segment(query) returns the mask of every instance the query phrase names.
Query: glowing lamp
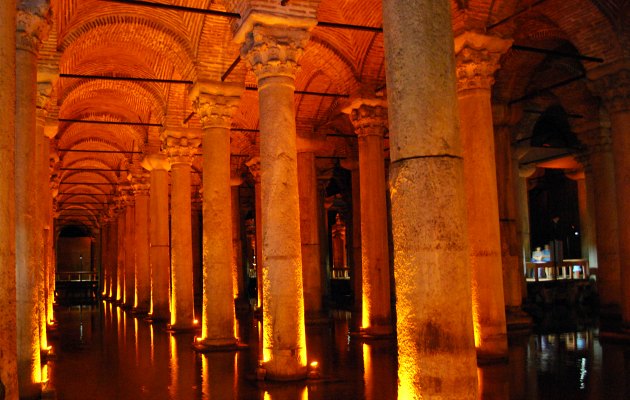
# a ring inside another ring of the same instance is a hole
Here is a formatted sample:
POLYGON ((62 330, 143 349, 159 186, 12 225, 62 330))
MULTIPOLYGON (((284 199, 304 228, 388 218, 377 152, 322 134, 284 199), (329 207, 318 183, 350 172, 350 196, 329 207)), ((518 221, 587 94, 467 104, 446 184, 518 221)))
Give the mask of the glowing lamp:
POLYGON ((308 365, 307 372, 307 378, 310 379, 320 379, 321 375, 320 371, 319 364, 317 361, 313 361, 308 365))

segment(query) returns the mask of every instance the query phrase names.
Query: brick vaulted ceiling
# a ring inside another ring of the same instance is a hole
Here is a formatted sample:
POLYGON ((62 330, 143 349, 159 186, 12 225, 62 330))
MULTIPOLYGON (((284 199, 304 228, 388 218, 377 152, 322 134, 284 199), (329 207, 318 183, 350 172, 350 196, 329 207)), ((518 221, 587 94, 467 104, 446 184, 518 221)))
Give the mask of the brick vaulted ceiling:
MULTIPOLYGON (((40 53, 40 70, 51 69, 66 74, 152 78, 165 80, 194 81, 201 75, 218 81, 239 55, 239 46, 232 41, 232 20, 225 17, 99 0, 51 0, 54 16, 53 28, 40 53)), ((126 170, 139 161, 144 153, 159 150, 159 134, 163 127, 200 127, 188 96, 191 84, 62 78, 55 82, 49 114, 51 120, 61 119, 148 123, 161 126, 141 126, 60 122, 55 140, 57 177, 62 183, 56 206, 61 215, 80 208, 94 216, 88 225, 97 226, 104 205, 113 200, 120 182, 126 181, 126 170)), ((511 38, 515 44, 583 54, 604 59, 606 64, 630 58, 630 0, 453 0, 453 28, 456 35, 470 29, 511 38), (491 25, 511 16, 509 20, 495 27, 491 25)), ((349 94, 386 87, 383 34, 376 32, 318 27, 314 29, 300 62, 301 68, 296 78, 296 90, 330 93, 349 94)), ((600 63, 551 57, 546 55, 510 50, 502 59, 493 91, 494 101, 505 102, 554 83, 599 67, 600 63)), ((331 134, 352 135, 351 126, 340 111, 345 98, 302 95, 295 95, 298 135, 316 135, 326 143, 319 151, 321 156, 356 157, 354 139, 331 134)), ((375 27, 382 27, 381 0, 320 0, 317 11, 317 20, 375 27)), ((583 120, 597 119, 597 102, 583 79, 549 92, 544 100, 534 99, 521 105, 535 107, 557 102, 570 112, 583 114, 583 120)), ((233 169, 237 175, 246 172, 242 164, 257 153, 258 133, 232 130, 233 169)), ((246 91, 233 121, 233 128, 256 129, 258 125, 257 92, 246 91)), ((147 0, 155 3, 232 12, 251 0, 147 0)), ((240 62, 226 80, 254 87, 255 79, 244 61, 240 62)), ((201 162, 197 156, 193 184, 200 184, 201 162)), ((317 161, 321 169, 331 168, 334 160, 323 157, 317 161)), ((312 0, 289 0, 286 7, 298 7, 300 2, 319 3, 312 0)), ((66 225, 78 222, 64 219, 66 225)))

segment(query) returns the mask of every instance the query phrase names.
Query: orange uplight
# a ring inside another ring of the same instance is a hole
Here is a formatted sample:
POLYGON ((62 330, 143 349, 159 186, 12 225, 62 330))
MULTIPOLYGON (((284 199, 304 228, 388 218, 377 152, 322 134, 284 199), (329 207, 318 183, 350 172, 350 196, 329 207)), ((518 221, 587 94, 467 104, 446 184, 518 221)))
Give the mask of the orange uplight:
POLYGON ((310 363, 311 368, 317 368, 318 366, 318 362, 316 361, 314 361, 310 363))
POLYGON ((193 322, 194 325, 198 325, 199 322, 198 319, 194 319, 193 322))

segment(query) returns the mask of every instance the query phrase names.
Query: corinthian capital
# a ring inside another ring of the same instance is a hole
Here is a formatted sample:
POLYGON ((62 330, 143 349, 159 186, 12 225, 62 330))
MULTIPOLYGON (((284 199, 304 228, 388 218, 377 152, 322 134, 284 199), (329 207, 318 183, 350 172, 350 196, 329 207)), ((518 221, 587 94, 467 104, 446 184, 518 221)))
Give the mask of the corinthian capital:
POLYGON ((473 32, 466 32, 455 39, 456 68, 456 72, 458 87, 458 91, 462 91, 474 89, 485 89, 489 90, 494 83, 494 74, 499 67, 499 60, 502 54, 506 52, 512 44, 512 40, 502 39, 497 37, 484 35, 473 32))
POLYGON ((241 50, 241 56, 248 60, 259 81, 265 78, 275 76, 283 76, 294 78, 298 68, 298 61, 309 38, 309 31, 303 28, 296 28, 288 26, 275 26, 255 25, 252 30, 246 37, 245 42, 241 50))
POLYGON ((198 81, 190 92, 190 97, 193 102, 193 106, 201 121, 203 129, 214 127, 229 129, 231 125, 232 116, 238 108, 241 95, 244 89, 242 85, 228 83, 209 81, 198 81))
POLYGON ((197 150, 201 143, 201 137, 200 132, 190 129, 184 130, 165 130, 161 136, 164 151, 168 157, 171 164, 192 164, 193 158, 197 152, 197 150))
POLYGON ((52 22, 52 14, 49 0, 38 0, 34 1, 21 1, 18 6, 16 21, 17 25, 16 36, 16 49, 28 51, 36 54, 39 50, 42 43, 48 35, 52 22))
POLYGON ((351 104, 343 109, 344 113, 348 114, 349 118, 355 129, 355 131, 359 137, 371 135, 383 136, 388 128, 388 118, 387 103, 384 99, 378 98, 355 98, 351 104))

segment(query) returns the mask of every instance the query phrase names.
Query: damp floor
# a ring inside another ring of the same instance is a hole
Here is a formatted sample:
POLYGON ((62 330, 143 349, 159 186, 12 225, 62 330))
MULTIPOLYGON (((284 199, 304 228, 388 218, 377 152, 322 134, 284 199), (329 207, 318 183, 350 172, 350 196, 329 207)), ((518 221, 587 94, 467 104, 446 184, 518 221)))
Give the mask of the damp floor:
MULTIPOLYGON (((365 343, 347 334, 352 314, 345 311, 333 311, 330 322, 307 326, 307 345, 310 361, 318 361, 321 369, 322 380, 280 384, 256 381, 255 377, 258 355, 257 321, 250 314, 239 317, 239 333, 248 347, 237 352, 199 354, 192 349, 193 334, 170 334, 162 325, 153 325, 109 303, 103 302, 97 305, 61 307, 56 310, 58 329, 50 340, 57 358, 47 362, 48 385, 58 399, 73 400, 102 399, 132 400, 147 399, 217 400, 240 399, 280 400, 357 399, 380 400, 396 399, 397 385, 395 342, 383 341, 365 343)), ((630 346, 601 342, 596 327, 574 326, 572 330, 564 326, 551 324, 551 329, 538 329, 537 333, 511 337, 508 363, 478 367, 480 399, 630 400, 630 346)))

